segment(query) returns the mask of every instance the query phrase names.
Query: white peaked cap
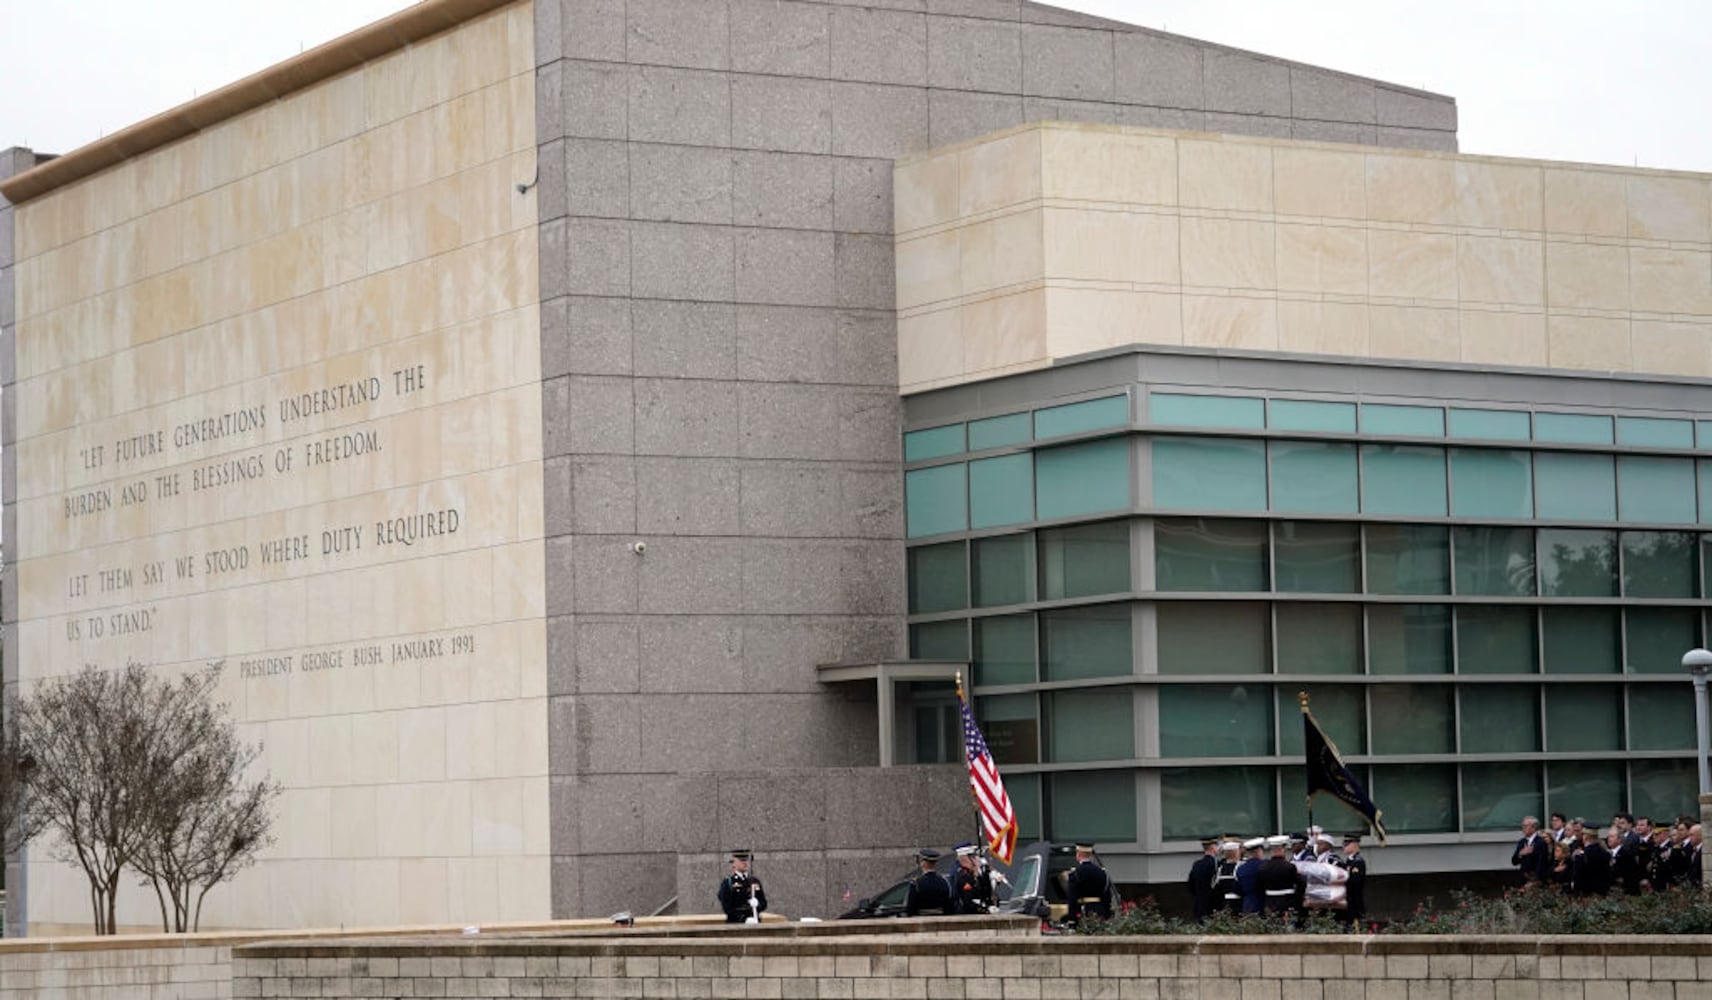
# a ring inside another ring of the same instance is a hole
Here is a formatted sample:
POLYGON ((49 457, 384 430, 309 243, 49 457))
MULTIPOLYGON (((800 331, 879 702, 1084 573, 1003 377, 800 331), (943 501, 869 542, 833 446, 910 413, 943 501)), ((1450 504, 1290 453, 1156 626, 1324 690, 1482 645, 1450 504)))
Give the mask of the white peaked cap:
POLYGON ((1244 842, 1241 846, 1245 849, 1253 849, 1265 846, 1267 842, 1265 837, 1255 837, 1244 842))
POLYGON ((1289 846, 1291 839, 1288 835, 1276 835, 1265 839, 1265 843, 1268 848, 1289 846))

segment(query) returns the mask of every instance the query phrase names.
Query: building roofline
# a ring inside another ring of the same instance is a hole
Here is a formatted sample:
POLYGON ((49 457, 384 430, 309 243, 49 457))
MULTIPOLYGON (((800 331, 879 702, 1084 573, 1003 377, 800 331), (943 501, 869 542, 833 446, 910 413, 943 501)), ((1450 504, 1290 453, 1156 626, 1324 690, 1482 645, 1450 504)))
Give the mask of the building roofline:
POLYGON ((336 76, 494 10, 510 5, 517 0, 422 0, 402 10, 209 93, 40 164, 0 183, 0 193, 15 206, 336 76))

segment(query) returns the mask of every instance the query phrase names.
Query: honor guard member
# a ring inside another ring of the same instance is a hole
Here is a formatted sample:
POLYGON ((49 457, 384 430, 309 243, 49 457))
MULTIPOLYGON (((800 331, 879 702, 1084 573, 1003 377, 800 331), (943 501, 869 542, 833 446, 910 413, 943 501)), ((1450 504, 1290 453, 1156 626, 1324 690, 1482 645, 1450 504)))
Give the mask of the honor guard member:
POLYGON ((1236 874, 1239 865, 1240 843, 1232 839, 1219 844, 1220 855, 1217 861, 1213 884, 1213 892, 1216 909, 1235 915, 1242 912, 1243 895, 1236 874))
POLYGON ((1213 889, 1218 867, 1217 852, 1220 838, 1208 837, 1201 840, 1203 853, 1192 865, 1186 882, 1191 897, 1194 919, 1198 922, 1203 922, 1212 914, 1219 901, 1213 889))
POLYGON ((1335 915, 1339 921, 1359 927, 1365 915, 1365 880, 1367 876, 1367 861, 1361 853, 1361 834, 1349 834, 1344 837, 1343 853, 1338 863, 1349 873, 1345 883, 1346 897, 1346 908, 1335 915))
POLYGON ((1256 879, 1264 898, 1265 913, 1287 913, 1299 910, 1305 885, 1305 881, 1287 855, 1290 838, 1284 834, 1267 839, 1266 843, 1271 855, 1258 869, 1256 879))
POLYGON ((923 849, 916 855, 920 870, 909 881, 909 887, 906 898, 906 915, 913 916, 926 914, 941 915, 951 912, 952 896, 950 883, 935 870, 942 855, 935 849, 923 849))
POLYGON ((958 867, 951 880, 952 912, 963 915, 984 915, 991 911, 996 902, 990 873, 981 863, 977 846, 970 841, 957 846, 956 852, 958 867))
POLYGON ((751 872, 752 850, 740 849, 731 852, 731 873, 721 883, 718 890, 718 899, 728 924, 740 924, 750 922, 759 922, 759 914, 767 909, 767 900, 760 881, 751 872))
POLYGON ((1315 861, 1320 848, 1318 841, 1324 832, 1317 826, 1310 826, 1304 835, 1291 835, 1290 840, 1291 853, 1289 859, 1293 861, 1315 861))
POLYGON ((1113 915, 1110 899, 1112 889, 1110 877, 1105 870, 1094 858, 1093 844, 1079 843, 1074 847, 1078 864, 1069 872, 1067 882, 1068 909, 1067 920, 1078 921, 1084 917, 1096 917, 1109 920, 1113 915))
POLYGON ((1264 896, 1258 883, 1258 872, 1264 861, 1264 853, 1267 841, 1265 837, 1256 837, 1243 842, 1242 848, 1247 854, 1246 859, 1237 867, 1236 876, 1242 897, 1241 913, 1261 913, 1264 908, 1264 896))

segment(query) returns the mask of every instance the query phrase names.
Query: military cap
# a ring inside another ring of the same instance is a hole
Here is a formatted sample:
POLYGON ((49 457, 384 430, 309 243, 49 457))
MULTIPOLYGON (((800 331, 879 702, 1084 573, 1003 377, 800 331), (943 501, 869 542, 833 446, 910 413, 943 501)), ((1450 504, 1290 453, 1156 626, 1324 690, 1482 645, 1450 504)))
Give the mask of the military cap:
POLYGON ((938 861, 942 855, 938 850, 931 848, 924 848, 917 852, 917 859, 921 861, 938 861))
POLYGON ((1266 838, 1265 843, 1268 848, 1275 848, 1288 846, 1291 842, 1291 838, 1287 835, 1276 835, 1266 838))
POLYGON ((1075 851, 1080 852, 1092 853, 1095 849, 1094 845, 1089 842, 1077 842, 1075 845, 1075 851))
POLYGON ((1265 837, 1254 837, 1243 842, 1241 846, 1245 849, 1251 850, 1264 847, 1267 841, 1265 837))
POLYGON ((979 850, 978 846, 974 842, 966 841, 955 846, 955 853, 959 856, 971 856, 977 854, 979 850))
POLYGON ((1220 842, 1220 838, 1216 836, 1205 836, 1200 839, 1200 843, 1203 848, 1215 846, 1220 842))
POLYGON ((1352 833, 1344 835, 1343 840, 1345 844, 1353 843, 1358 844, 1362 841, 1362 835, 1359 833, 1352 833))
POLYGON ((732 860, 739 860, 748 861, 752 860, 753 852, 751 849, 734 849, 730 852, 732 860))

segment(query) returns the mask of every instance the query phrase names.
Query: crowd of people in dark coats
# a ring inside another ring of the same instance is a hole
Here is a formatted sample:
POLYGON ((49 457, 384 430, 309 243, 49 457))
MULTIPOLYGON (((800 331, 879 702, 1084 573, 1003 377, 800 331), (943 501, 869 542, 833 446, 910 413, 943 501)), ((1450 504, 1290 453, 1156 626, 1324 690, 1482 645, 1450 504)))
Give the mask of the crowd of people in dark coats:
POLYGON ((1545 884, 1579 895, 1604 895, 1618 890, 1631 895, 1677 887, 1702 885, 1702 826, 1692 816, 1682 815, 1671 821, 1654 821, 1651 817, 1617 813, 1604 831, 1580 819, 1553 812, 1544 830, 1536 817, 1526 817, 1511 860, 1524 884, 1545 884))

